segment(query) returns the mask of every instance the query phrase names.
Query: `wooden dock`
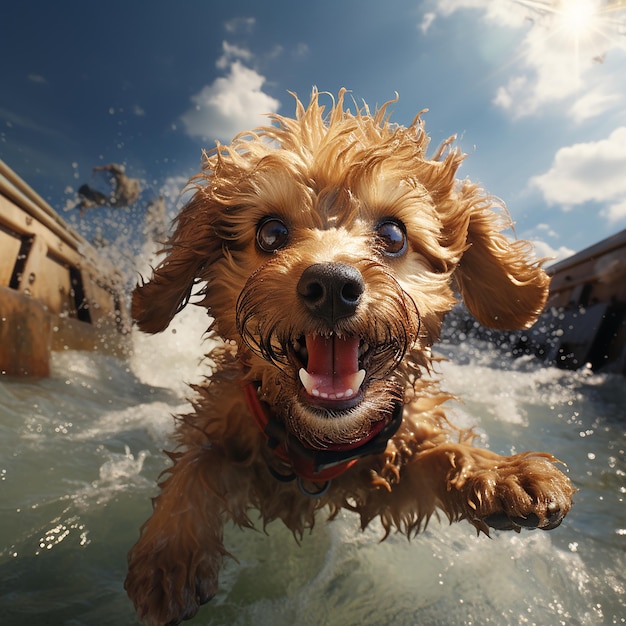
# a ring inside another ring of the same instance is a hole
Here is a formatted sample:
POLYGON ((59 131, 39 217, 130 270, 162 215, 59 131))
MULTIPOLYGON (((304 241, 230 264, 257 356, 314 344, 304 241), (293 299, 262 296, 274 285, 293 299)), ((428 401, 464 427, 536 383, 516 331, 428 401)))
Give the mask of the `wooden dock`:
POLYGON ((471 337, 491 342, 514 355, 534 354, 548 363, 567 369, 576 369, 590 366, 594 371, 626 375, 626 229, 546 268, 551 280, 549 297, 545 308, 536 324, 526 331, 497 331, 480 326, 463 305, 457 306, 445 320, 441 338, 455 344, 460 338, 471 337))
POLYGON ((0 159, 0 375, 48 377, 50 369, 50 353, 54 350, 97 350, 109 354, 125 354, 127 347, 127 337, 130 327, 130 319, 121 276, 117 270, 103 260, 85 239, 61 219, 51 206, 0 159))
POLYGON ((548 268, 548 272, 552 277, 549 297, 545 312, 538 326, 539 331, 542 322, 550 328, 551 341, 546 343, 546 359, 562 367, 573 369, 588 364, 595 370, 614 371, 626 375, 626 229, 548 268))

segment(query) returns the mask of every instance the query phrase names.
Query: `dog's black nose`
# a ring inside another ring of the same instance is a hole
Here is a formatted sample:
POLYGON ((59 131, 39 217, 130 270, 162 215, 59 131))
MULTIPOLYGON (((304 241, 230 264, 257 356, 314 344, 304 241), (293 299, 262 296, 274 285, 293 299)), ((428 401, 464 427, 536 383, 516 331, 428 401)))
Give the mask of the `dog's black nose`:
POLYGON ((359 270, 349 265, 341 263, 320 263, 308 267, 302 274, 297 286, 298 295, 312 314, 327 321, 332 325, 340 319, 353 315, 360 301, 365 288, 363 278, 359 270))

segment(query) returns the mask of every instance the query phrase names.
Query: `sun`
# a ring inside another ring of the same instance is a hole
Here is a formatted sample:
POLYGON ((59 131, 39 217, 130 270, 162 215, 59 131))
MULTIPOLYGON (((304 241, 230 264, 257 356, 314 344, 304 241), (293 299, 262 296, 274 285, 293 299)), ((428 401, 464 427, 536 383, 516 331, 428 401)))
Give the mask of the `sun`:
POLYGON ((617 47, 623 48, 626 31, 626 0, 511 0, 526 8, 533 17, 546 26, 552 32, 581 44, 598 38, 610 41, 617 47))
POLYGON ((595 22, 599 14, 599 4, 593 0, 564 0, 555 5, 555 14, 560 24, 561 29, 574 39, 579 40, 592 33, 595 28, 595 22))

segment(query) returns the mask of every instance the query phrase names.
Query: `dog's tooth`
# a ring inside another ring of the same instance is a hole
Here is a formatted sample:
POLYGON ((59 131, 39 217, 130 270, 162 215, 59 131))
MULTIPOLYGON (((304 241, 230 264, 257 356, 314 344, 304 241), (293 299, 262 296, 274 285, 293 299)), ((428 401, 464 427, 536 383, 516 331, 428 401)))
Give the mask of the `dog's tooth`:
POLYGON ((361 368, 354 376, 352 383, 352 387, 346 389, 344 393, 346 398, 350 398, 356 395, 362 384, 366 374, 365 370, 361 368))
POLYGON ((311 375, 307 372, 305 368, 301 368, 299 371, 299 376, 302 383, 305 389, 309 395, 318 396, 320 392, 314 387, 315 381, 311 375))
POLYGON ((337 400, 354 397, 358 392, 365 378, 366 374, 364 368, 352 375, 349 384, 345 389, 321 391, 319 387, 319 381, 313 376, 308 373, 304 367, 299 370, 299 378, 307 393, 312 396, 326 399, 337 400))
POLYGON ((366 371, 364 369, 360 369, 355 376, 354 381, 353 379, 354 389, 356 390, 360 389, 361 386, 364 380, 366 375, 366 371))

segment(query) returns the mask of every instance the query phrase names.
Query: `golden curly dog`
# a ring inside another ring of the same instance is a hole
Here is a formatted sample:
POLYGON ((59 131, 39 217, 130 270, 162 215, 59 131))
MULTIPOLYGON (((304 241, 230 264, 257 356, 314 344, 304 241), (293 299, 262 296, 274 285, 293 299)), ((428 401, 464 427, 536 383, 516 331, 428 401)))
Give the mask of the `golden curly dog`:
POLYGON ((250 528, 249 509, 258 509, 265 524, 279 518, 297 537, 314 525, 316 512, 325 508, 332 518, 343 508, 358 514, 362 529, 378 517, 387 534, 394 528, 409 536, 421 530, 438 508, 452 521, 466 519, 479 530, 557 527, 569 509, 574 490, 549 453, 527 452, 508 457, 471 446, 472 434, 454 429, 445 418, 444 405, 450 396, 440 391, 432 374, 431 349, 458 290, 472 314, 484 325, 500 329, 528 328, 544 307, 549 281, 525 241, 509 241, 501 232, 510 225, 502 206, 472 183, 454 179, 463 155, 447 141, 430 159, 425 153, 429 142, 419 115, 408 129, 389 122, 385 105, 372 115, 366 105, 354 113, 344 107, 344 89, 326 116, 315 90, 306 109, 296 98, 296 119, 272 115, 272 125, 239 136, 205 156, 203 171, 191 180, 196 192, 177 218, 164 258, 150 281, 136 287, 132 312, 142 331, 162 332, 197 287, 212 321, 211 333, 224 342, 210 354, 215 371, 204 385, 195 387, 194 413, 180 417, 176 432, 177 447, 152 513, 130 553, 126 588, 141 618, 151 624, 175 624, 194 615, 217 591, 219 570, 224 557, 223 526, 228 521, 250 528))

